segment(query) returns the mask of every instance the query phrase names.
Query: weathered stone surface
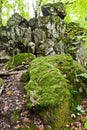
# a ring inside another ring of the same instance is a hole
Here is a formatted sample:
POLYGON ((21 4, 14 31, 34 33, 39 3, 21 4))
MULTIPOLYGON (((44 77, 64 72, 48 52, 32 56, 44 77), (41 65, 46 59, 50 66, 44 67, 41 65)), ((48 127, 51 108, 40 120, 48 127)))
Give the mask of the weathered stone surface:
POLYGON ((38 19, 36 18, 31 18, 29 21, 29 25, 31 28, 33 30, 38 27, 38 19))
POLYGON ((1 37, 2 41, 5 42, 5 38, 7 40, 6 49, 7 52, 11 54, 12 54, 15 53, 13 54, 20 52, 26 52, 27 51, 28 52, 30 44, 29 46, 29 42, 31 42, 31 28, 30 27, 26 28, 19 26, 11 26, 7 28, 5 29, 7 30, 2 30, 1 37))
MULTIPOLYGON (((63 20, 62 20, 57 16, 48 16, 46 17, 39 17, 37 23, 37 28, 33 30, 33 34, 34 40, 36 47, 36 53, 39 57, 39 55, 45 55, 43 56, 48 55, 61 54, 61 52, 57 49, 59 48, 61 50, 61 45, 63 49, 65 47, 63 46, 65 45, 60 42, 64 37, 65 28, 65 24, 63 20)), ((62 51, 63 53, 64 51, 64 50, 62 51)))
POLYGON ((49 3, 45 5, 43 5, 41 9, 42 9, 42 12, 44 16, 52 15, 56 15, 63 19, 65 19, 63 18, 67 15, 66 14, 65 8, 63 3, 59 2, 55 3, 51 3, 53 4, 49 3))
MULTIPOLYGON (((65 29, 65 25, 64 21, 60 18, 60 13, 59 12, 64 13, 65 12, 64 9, 63 4, 59 2, 60 3, 54 4, 53 5, 53 11, 55 14, 55 11, 58 7, 61 11, 57 12, 59 11, 58 10, 56 11, 57 15, 54 15, 52 12, 52 15, 46 16, 44 16, 37 18, 30 19, 29 23, 27 20, 26 20, 21 16, 17 13, 16 13, 9 19, 7 23, 7 27, 0 29, 2 30, 0 35, 3 42, 6 42, 5 45, 6 50, 8 54, 13 55, 22 52, 29 52, 37 55, 38 56, 53 55, 58 53, 59 55, 59 51, 61 53, 58 49, 59 48, 61 48, 60 42, 64 37, 65 29), (63 9, 64 12, 62 12, 63 9), (57 46, 57 50, 56 48, 57 46)), ((52 4, 51 5, 52 7, 52 4)), ((64 14, 63 15, 64 17, 64 14)), ((63 44, 62 45, 63 47, 63 44)), ((64 53, 64 50, 63 51, 64 53)))
POLYGON ((28 21, 17 13, 13 14, 11 18, 7 21, 7 26, 12 26, 19 25, 17 26, 27 27, 28 25, 28 21))
POLYGON ((66 46, 63 40, 60 40, 59 42, 56 40, 55 39, 55 44, 54 49, 56 53, 57 54, 61 54, 65 53, 66 47, 66 46))

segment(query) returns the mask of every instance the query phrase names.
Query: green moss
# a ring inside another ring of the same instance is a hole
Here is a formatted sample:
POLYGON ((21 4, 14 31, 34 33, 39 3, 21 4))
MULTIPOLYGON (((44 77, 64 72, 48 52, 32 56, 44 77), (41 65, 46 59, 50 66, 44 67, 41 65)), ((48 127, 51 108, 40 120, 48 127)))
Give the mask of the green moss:
MULTIPOLYGON (((28 93, 27 96, 29 96, 29 92, 30 94, 32 90, 33 91, 35 100, 34 104, 35 106, 39 105, 40 107, 55 106, 55 104, 58 105, 62 99, 60 99, 62 94, 66 93, 66 88, 67 84, 65 79, 62 75, 60 71, 52 65, 46 62, 45 63, 41 63, 36 67, 32 65, 31 66, 30 77, 31 79, 29 83, 27 84, 26 89, 28 90, 27 93, 28 93), (59 94, 57 93, 60 92, 59 94), (38 96, 39 94, 39 98, 38 96)), ((27 104, 31 107, 32 107, 32 103, 27 104)), ((62 98, 64 98, 63 96, 62 98)))
POLYGON ((29 124, 29 128, 27 128, 27 124, 25 123, 23 123, 21 130, 35 130, 35 127, 34 122, 32 122, 29 124))
MULTIPOLYGON (((66 124, 70 121, 70 110, 69 112, 70 106, 70 100, 69 102, 70 97, 67 97, 66 100, 62 101, 60 105, 59 106, 51 107, 48 108, 43 110, 44 111, 39 112, 42 119, 43 119, 44 123, 51 127, 52 130, 58 130, 56 129, 60 130, 62 126, 62 128, 64 128, 66 124)), ((48 129, 49 128, 45 129, 48 130, 48 129)))
POLYGON ((20 81, 23 82, 28 82, 30 78, 29 76, 29 72, 24 72, 20 78, 20 81))
POLYGON ((35 56, 33 54, 29 53, 22 53, 18 54, 11 58, 10 61, 7 62, 5 66, 6 69, 10 69, 15 68, 20 65, 25 64, 23 65, 27 64, 31 64, 30 63, 34 58, 35 60, 35 56))
MULTIPOLYGON (((80 85, 81 87, 82 83, 82 80, 80 79, 77 80, 77 75, 78 75, 85 72, 85 71, 84 67, 83 67, 75 61, 74 61, 70 55, 61 54, 63 55, 57 55, 48 57, 44 57, 36 58, 34 62, 32 62, 32 66, 31 69, 33 72, 34 68, 32 70, 33 65, 35 68, 35 72, 37 68, 38 70, 37 66, 41 65, 39 64, 43 64, 45 63, 44 62, 49 65, 55 67, 55 69, 59 70, 57 69, 59 69, 63 75, 64 75, 67 80, 69 80, 70 84, 71 84, 75 87, 80 85)), ((46 66, 44 65, 43 65, 42 69, 43 71, 43 68, 46 66)), ((40 74, 38 73, 36 72, 36 74, 40 74)), ((40 71, 39 69, 38 71, 40 71)), ((35 79, 35 76, 34 77, 35 79)))
POLYGON ((11 122, 14 123, 18 121, 20 117, 19 115, 19 111, 17 110, 13 111, 13 113, 11 115, 11 122))

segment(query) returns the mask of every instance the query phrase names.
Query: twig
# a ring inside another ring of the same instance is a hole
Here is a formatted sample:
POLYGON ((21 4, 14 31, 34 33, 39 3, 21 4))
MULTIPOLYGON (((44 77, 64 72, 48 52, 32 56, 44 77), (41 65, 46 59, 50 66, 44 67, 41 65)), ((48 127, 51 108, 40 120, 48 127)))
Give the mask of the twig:
POLYGON ((1 95, 4 89, 4 83, 0 88, 0 95, 1 95))

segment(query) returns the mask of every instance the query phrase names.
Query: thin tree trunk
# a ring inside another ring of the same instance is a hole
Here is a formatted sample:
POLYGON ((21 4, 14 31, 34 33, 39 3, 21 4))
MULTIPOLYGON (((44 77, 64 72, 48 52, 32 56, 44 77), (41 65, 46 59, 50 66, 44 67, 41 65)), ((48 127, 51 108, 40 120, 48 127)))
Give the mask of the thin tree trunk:
POLYGON ((2 13, 2 1, 0 1, 0 27, 2 24, 2 15, 1 17, 2 13))

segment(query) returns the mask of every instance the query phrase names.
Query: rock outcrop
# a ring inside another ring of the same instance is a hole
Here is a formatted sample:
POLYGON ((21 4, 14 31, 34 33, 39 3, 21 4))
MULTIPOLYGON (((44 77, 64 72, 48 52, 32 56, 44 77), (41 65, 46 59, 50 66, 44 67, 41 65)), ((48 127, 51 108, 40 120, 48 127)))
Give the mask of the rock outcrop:
POLYGON ((22 52, 30 52, 38 56, 42 56, 58 54, 64 53, 64 43, 62 39, 64 38, 65 26, 64 20, 63 19, 65 16, 66 15, 64 6, 62 3, 58 2, 59 3, 51 4, 46 5, 48 6, 44 6, 43 5, 42 10, 44 16, 37 18, 30 19, 29 22, 23 18, 23 17, 16 13, 8 20, 7 25, 6 27, 2 28, 1 27, 0 36, 2 41, 5 42, 6 42, 5 45, 6 51, 10 54, 16 54, 22 52), (45 16, 43 9, 45 8, 46 12, 50 12, 51 10, 51 13, 50 13, 45 16), (53 8, 53 12, 52 10, 53 8))
POLYGON ((21 16, 17 13, 14 14, 7 22, 7 26, 5 27, 1 27, 0 30, 0 41, 2 41, 2 43, 8 54, 13 55, 24 52, 27 52, 35 54, 37 56, 43 56, 59 54, 66 53, 70 53, 73 57, 76 60, 80 63, 86 66, 85 58, 84 39, 86 40, 85 36, 87 36, 87 33, 85 33, 84 29, 80 27, 77 24, 73 23, 67 24, 64 22, 64 18, 66 15, 65 7, 64 7, 63 3, 59 2, 52 4, 47 4, 42 6, 42 10, 43 16, 41 16, 37 18, 33 18, 28 21, 21 16), (80 37, 81 35, 82 33, 82 37, 80 37))

